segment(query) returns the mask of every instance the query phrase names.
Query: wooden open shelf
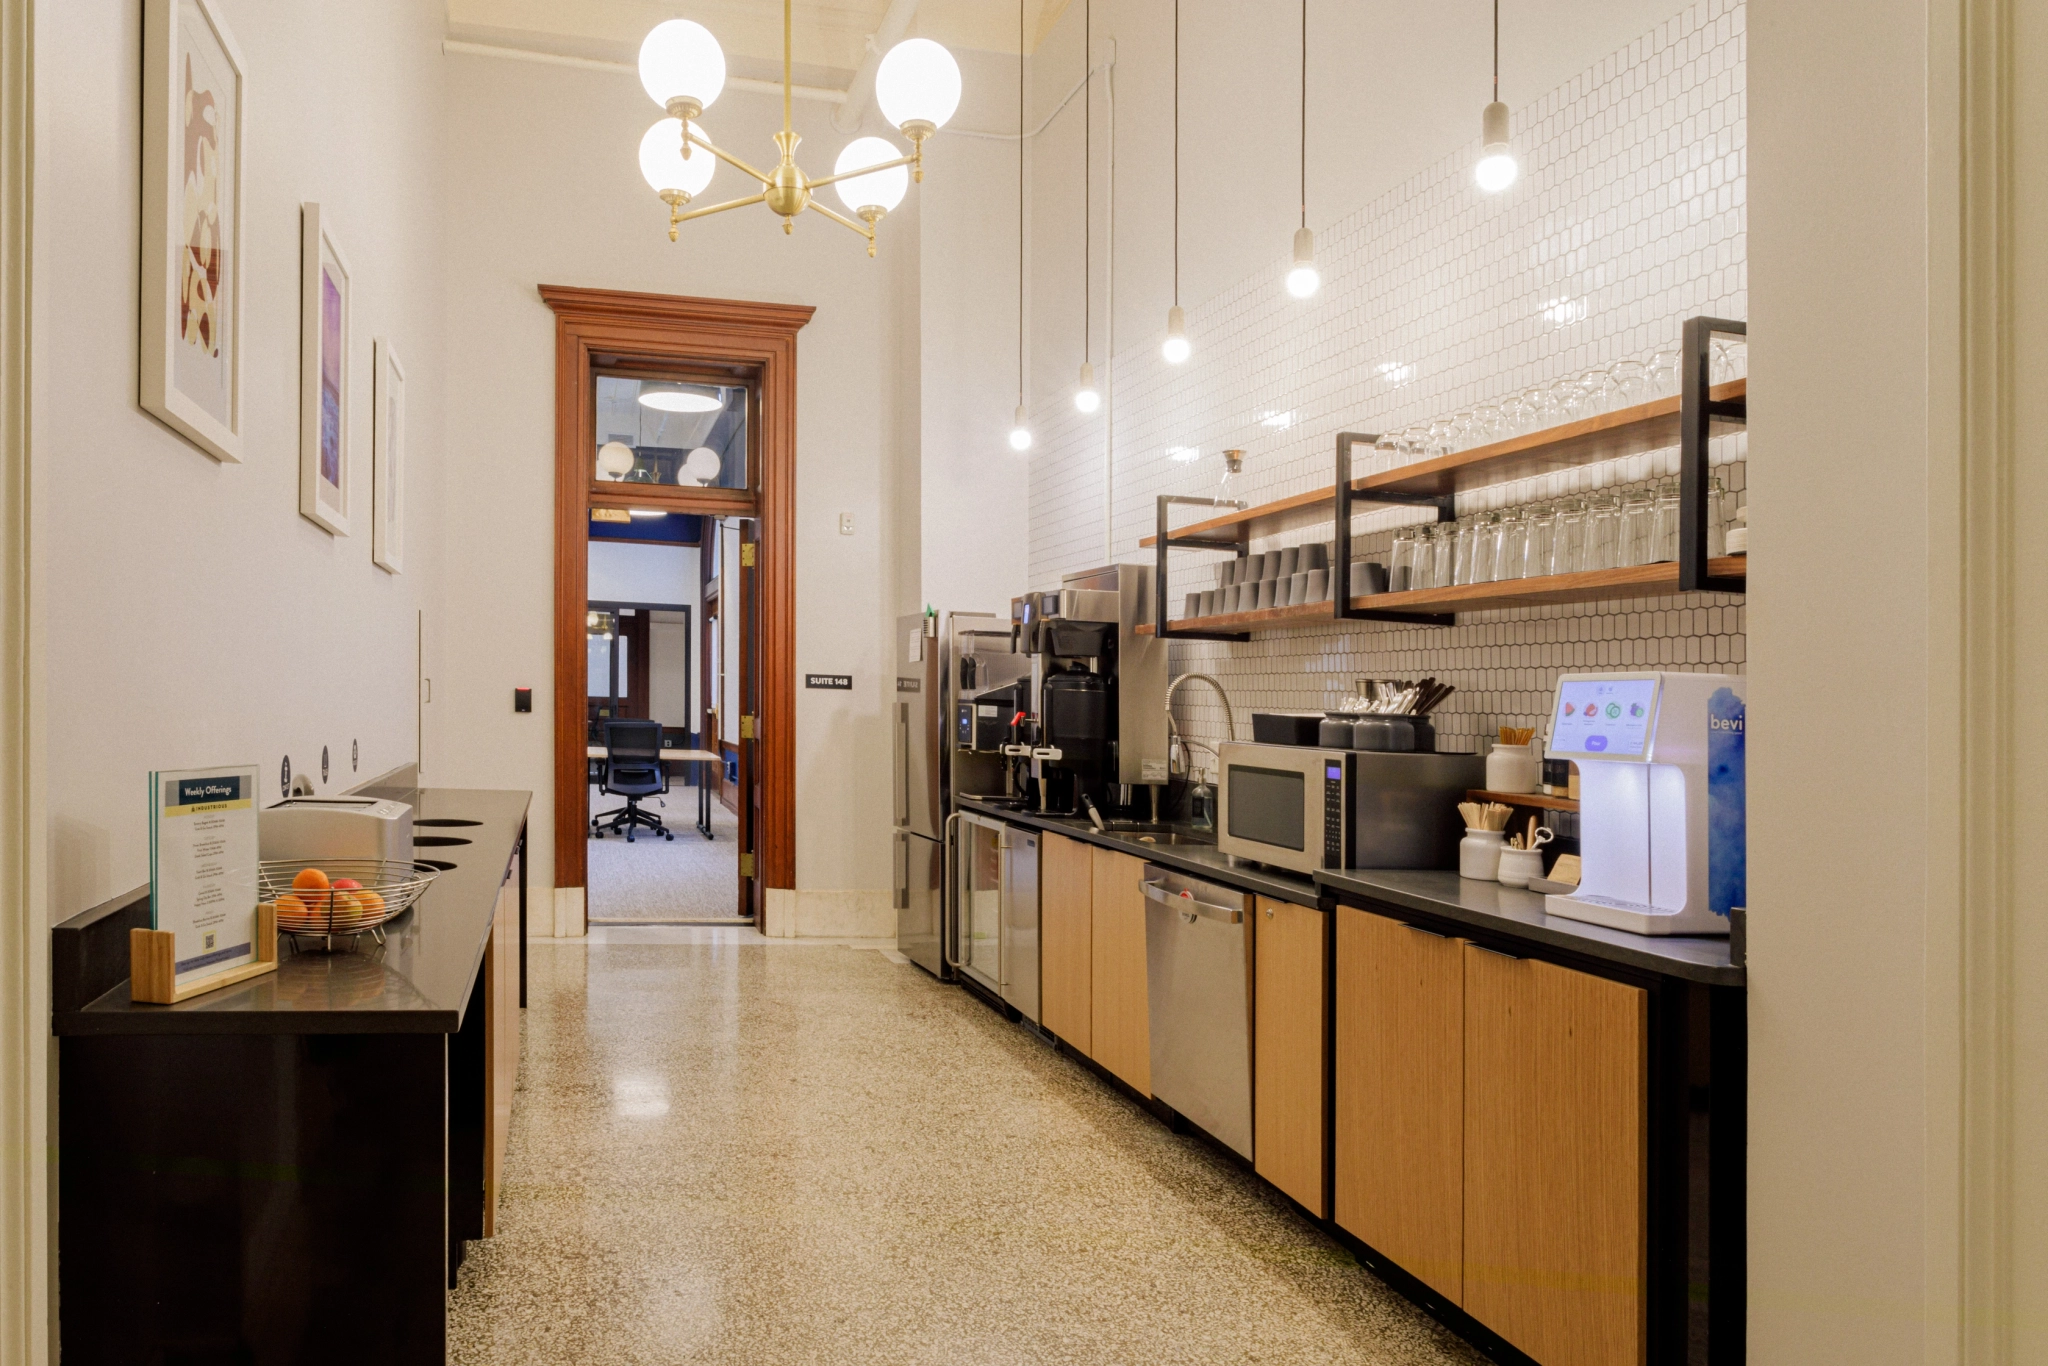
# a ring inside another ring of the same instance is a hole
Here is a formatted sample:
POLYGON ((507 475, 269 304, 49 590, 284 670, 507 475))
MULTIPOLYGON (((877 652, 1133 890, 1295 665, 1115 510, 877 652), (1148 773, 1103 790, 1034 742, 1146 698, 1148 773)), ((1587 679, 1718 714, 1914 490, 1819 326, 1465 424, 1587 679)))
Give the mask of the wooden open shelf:
POLYGON ((1580 804, 1578 800, 1541 794, 1511 793, 1475 789, 1467 791, 1467 799, 1473 801, 1487 801, 1513 806, 1570 812, 1580 811, 1580 804))
MULTIPOLYGON (((1678 566, 1674 561, 1640 566, 1354 597, 1353 608, 1423 615, 1677 594, 1678 566)), ((1333 621, 1331 603, 1326 602, 1173 621, 1173 627, 1208 632, 1237 632, 1288 627, 1333 621)), ((1745 579, 1747 556, 1727 556, 1708 560, 1709 572, 1716 577, 1745 579)), ((1151 624, 1137 626, 1140 635, 1154 634, 1151 624)))
MULTIPOLYGON (((1679 445, 1680 438, 1680 398, 1671 396, 1352 480, 1357 502, 1403 504, 1679 445)), ((1233 549, 1240 534, 1258 538, 1326 520, 1336 492, 1333 486, 1178 527, 1172 533, 1176 543, 1209 539, 1220 549, 1233 549)), ((1746 400, 1746 378, 1713 386, 1709 394, 1714 401, 1746 400)), ((1716 434, 1741 429, 1739 420, 1716 418, 1710 428, 1716 434)), ((1139 545, 1152 548, 1157 536, 1146 536, 1139 545)))

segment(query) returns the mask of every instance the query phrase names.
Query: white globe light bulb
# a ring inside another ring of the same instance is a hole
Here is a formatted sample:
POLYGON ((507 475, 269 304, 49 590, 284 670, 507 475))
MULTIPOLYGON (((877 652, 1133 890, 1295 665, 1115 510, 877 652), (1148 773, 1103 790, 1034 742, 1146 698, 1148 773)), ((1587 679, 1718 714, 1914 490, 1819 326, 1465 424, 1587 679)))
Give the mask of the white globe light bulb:
POLYGON ((624 443, 614 441, 603 444, 598 453, 598 464, 601 470, 615 479, 619 479, 632 470, 636 462, 636 455, 632 448, 624 443))
POLYGON ((887 52, 875 71, 875 96, 878 107, 891 125, 901 129, 907 124, 928 124, 933 130, 946 124, 958 107, 962 86, 959 67, 946 48, 930 39, 914 38, 899 42, 887 52))
MULTIPOLYGON (((698 194, 708 185, 716 168, 716 158, 700 148, 687 160, 682 155, 682 121, 665 117, 651 125, 641 140, 638 154, 640 169, 649 186, 662 196, 678 192, 685 200, 698 194)), ((693 123, 690 128, 701 137, 703 131, 693 123)))
POLYGON ((1033 441, 1032 434, 1027 424, 1024 408, 1020 405, 1015 411, 1013 428, 1009 435, 1009 444, 1014 451, 1023 452, 1030 449, 1033 441))
POLYGON ((1073 397, 1076 409, 1084 415, 1092 414, 1100 408, 1101 396, 1096 387, 1092 363, 1084 362, 1081 368, 1078 385, 1073 397))
MULTIPOLYGON (((886 213, 895 209, 903 199, 909 185, 909 169, 899 165, 887 169, 854 176, 835 182, 835 187, 844 205, 857 215, 872 207, 886 213)), ((880 137, 862 137, 848 144, 837 157, 834 174, 843 174, 868 166, 899 160, 904 154, 894 145, 880 137)))
POLYGON ((1286 278, 1286 287, 1290 295, 1298 299, 1306 299, 1316 293, 1320 285, 1320 275, 1314 263, 1313 235, 1311 230, 1303 226, 1296 232, 1294 247, 1294 264, 1286 278))
POLYGON ((723 464, 717 452, 711 448, 699 446, 691 451, 684 461, 684 473, 701 485, 707 485, 717 478, 723 464))
POLYGON ((1486 106, 1482 116, 1482 157, 1475 168, 1475 179, 1483 192, 1496 193, 1514 183, 1518 175, 1518 165, 1512 153, 1509 140, 1509 111, 1504 103, 1497 101, 1486 106))
POLYGON ((695 104, 697 114, 713 104, 722 91, 726 78, 726 59, 715 37, 701 25, 686 19, 672 19, 657 25, 646 36, 639 51, 638 68, 644 89, 656 103, 668 111, 672 101, 683 100, 695 104))
POLYGON ((1162 345, 1161 353, 1164 360, 1171 364, 1181 364, 1191 356, 1191 346, 1186 336, 1184 312, 1179 305, 1170 308, 1168 320, 1167 335, 1162 345))

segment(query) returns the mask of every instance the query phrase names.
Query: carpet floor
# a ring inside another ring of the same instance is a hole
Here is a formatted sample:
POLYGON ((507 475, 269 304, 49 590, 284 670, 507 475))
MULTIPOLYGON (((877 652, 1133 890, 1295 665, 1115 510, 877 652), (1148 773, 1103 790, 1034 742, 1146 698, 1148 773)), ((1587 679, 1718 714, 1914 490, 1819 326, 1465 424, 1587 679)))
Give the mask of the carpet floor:
MULTIPOLYGON (((643 803, 643 808, 662 818, 674 837, 671 841, 641 829, 629 845, 621 833, 587 840, 587 912, 590 920, 653 923, 686 923, 733 918, 737 902, 737 829, 735 816, 714 798, 711 804, 713 837, 709 842, 696 830, 697 789, 676 784, 663 800, 666 806, 643 803)), ((592 788, 591 813, 604 814, 623 805, 623 798, 601 794, 592 788)))

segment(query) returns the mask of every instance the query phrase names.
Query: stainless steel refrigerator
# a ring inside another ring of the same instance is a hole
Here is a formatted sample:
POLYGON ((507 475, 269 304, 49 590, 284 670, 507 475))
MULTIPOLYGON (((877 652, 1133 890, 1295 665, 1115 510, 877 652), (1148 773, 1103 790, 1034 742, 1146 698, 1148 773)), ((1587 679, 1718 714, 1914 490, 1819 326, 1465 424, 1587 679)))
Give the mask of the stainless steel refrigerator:
POLYGON ((951 740, 957 701, 1004 685, 1028 672, 1029 661, 1011 651, 1009 623, 989 613, 953 612, 940 617, 900 616, 893 633, 894 691, 891 696, 894 895, 898 919, 898 950, 942 979, 953 975, 944 950, 950 908, 945 849, 955 793, 994 795, 1003 792, 1003 773, 999 757, 956 747, 951 740))

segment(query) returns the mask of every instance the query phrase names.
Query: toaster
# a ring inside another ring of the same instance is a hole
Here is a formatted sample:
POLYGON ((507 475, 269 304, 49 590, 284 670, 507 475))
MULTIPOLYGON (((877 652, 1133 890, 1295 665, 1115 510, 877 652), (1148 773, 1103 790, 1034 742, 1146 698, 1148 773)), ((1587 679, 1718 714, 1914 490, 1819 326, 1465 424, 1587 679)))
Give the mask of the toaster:
POLYGON ((368 858, 413 863, 413 806, 396 800, 344 796, 292 798, 259 813, 259 855, 262 860, 315 860, 327 858, 368 858))

